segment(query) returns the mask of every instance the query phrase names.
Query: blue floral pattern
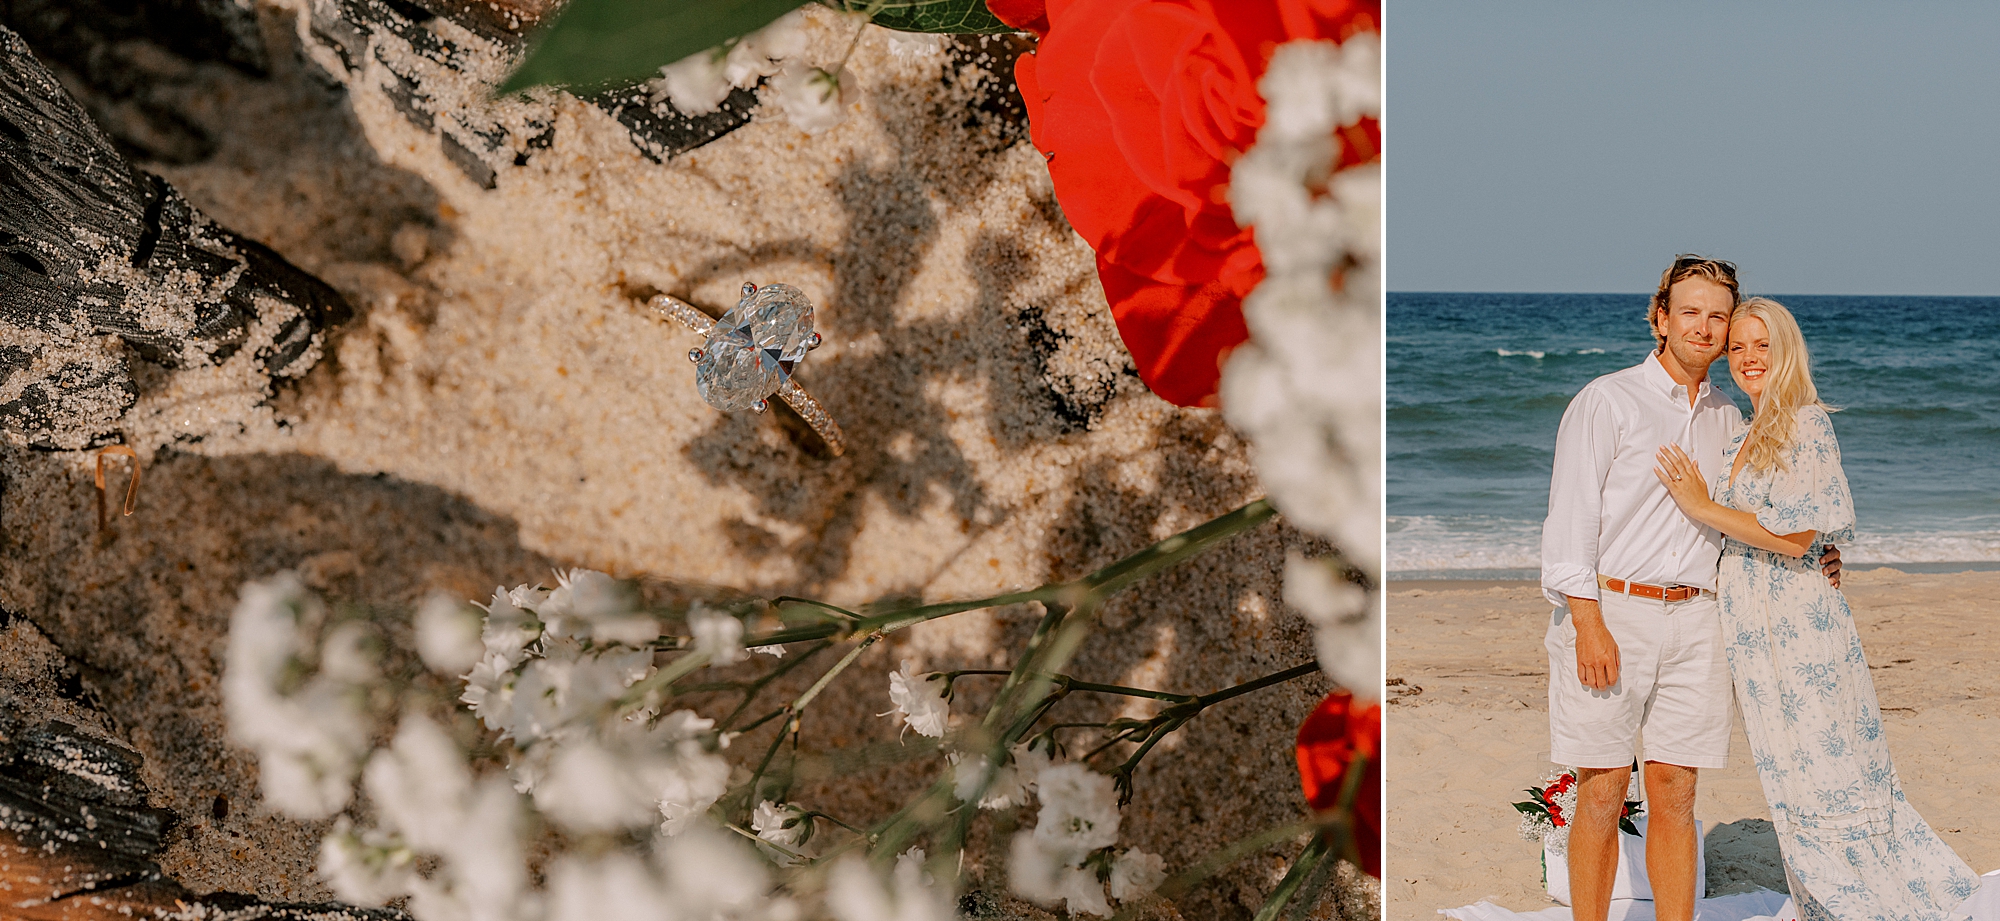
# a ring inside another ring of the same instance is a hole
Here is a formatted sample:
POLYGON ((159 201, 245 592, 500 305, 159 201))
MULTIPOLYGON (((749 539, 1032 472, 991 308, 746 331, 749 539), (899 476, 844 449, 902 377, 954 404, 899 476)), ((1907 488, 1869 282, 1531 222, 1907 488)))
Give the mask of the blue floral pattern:
POLYGON ((1718 580, 1727 657, 1757 768, 1780 842, 1792 891, 1803 918, 1837 918, 1843 921, 1924 921, 1948 918, 1978 887, 1978 878, 1906 801, 1888 752, 1877 699, 1847 601, 1820 573, 1820 559, 1829 544, 1852 541, 1855 518, 1830 419, 1824 409, 1814 405, 1798 410, 1795 441, 1776 470, 1743 469, 1732 484, 1729 474, 1745 437, 1741 432, 1727 450, 1712 487, 1718 502, 1752 514, 1772 533, 1818 532, 1804 557, 1796 559, 1726 540, 1718 580))

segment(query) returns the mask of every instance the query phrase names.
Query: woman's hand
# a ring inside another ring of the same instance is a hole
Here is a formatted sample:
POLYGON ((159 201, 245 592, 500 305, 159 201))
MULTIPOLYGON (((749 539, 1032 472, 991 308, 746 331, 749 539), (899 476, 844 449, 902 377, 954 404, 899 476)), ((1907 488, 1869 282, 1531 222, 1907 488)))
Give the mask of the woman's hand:
POLYGON ((1691 518, 1705 522, 1705 516, 1700 514, 1711 501, 1706 480, 1691 457, 1677 445, 1671 444, 1661 447, 1656 457, 1656 474, 1678 506, 1691 518))

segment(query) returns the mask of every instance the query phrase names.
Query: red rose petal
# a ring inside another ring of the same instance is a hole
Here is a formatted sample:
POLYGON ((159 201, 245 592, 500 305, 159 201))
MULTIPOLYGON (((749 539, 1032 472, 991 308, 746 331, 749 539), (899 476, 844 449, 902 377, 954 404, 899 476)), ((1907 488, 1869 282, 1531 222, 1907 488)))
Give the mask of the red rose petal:
POLYGON ((1357 757, 1367 758, 1353 803, 1350 829, 1365 871, 1379 878, 1381 874, 1381 774, 1380 745, 1382 721, 1380 703, 1356 704, 1348 692, 1336 691, 1323 700, 1299 727, 1296 752, 1304 796, 1314 810, 1321 811, 1335 807, 1347 774, 1357 757))
POLYGON ((986 0, 987 7, 992 14, 1008 26, 1031 32, 1039 36, 1045 36, 1048 31, 1048 18, 1045 0, 986 0))
MULTIPOLYGON (((1002 20, 1045 36, 1035 52, 1016 59, 1016 77, 1028 110, 1031 139, 1047 158, 1059 202, 1070 224, 1096 252, 1107 299, 1143 379, 1163 400, 1197 406, 1214 397, 1222 355, 1248 337, 1239 301, 1265 274, 1252 232, 1236 224, 1226 193, 1230 165, 1252 144, 1267 115, 1256 85, 1278 44, 1300 38, 1337 40, 1379 28, 1379 3, 1366 0, 989 0, 989 6, 1002 20)), ((1368 119, 1341 130, 1341 168, 1379 158, 1380 125, 1368 119)))
POLYGON ((1220 377, 1220 362, 1229 350, 1247 340, 1249 333, 1240 307, 1242 293, 1222 279, 1205 285, 1163 285, 1098 258, 1099 276, 1121 335, 1133 357, 1142 380, 1161 398, 1181 406, 1201 405, 1216 393, 1220 377))

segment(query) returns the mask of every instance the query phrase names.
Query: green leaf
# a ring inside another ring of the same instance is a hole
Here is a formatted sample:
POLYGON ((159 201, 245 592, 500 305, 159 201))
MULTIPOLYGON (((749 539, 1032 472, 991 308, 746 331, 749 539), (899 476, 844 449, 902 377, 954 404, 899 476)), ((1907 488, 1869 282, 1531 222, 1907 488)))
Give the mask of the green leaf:
MULTIPOLYGON (((992 15, 983 0, 888 0, 870 17, 873 24, 893 30, 922 33, 964 34, 971 33, 995 34, 1017 31, 992 15)), ((845 8, 856 11, 867 11, 874 5, 867 0, 845 0, 845 8)))
POLYGON ((541 85, 591 85, 653 77, 659 68, 761 28, 803 4, 803 0, 573 0, 535 38, 535 44, 522 64, 497 91, 503 94, 541 85))

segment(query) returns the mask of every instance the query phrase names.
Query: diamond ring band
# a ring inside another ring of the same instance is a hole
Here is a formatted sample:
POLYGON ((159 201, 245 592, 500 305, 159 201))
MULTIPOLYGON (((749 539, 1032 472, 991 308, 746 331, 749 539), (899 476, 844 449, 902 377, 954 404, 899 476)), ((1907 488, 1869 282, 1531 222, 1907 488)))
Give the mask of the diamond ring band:
POLYGON ((716 321, 684 301, 662 294, 649 299, 649 306, 704 336, 703 345, 689 351, 688 359, 695 364, 697 390, 705 401, 719 410, 764 412, 774 394, 797 412, 825 442, 834 457, 844 453, 844 435, 825 409, 792 378, 797 365, 824 340, 813 328, 814 306, 799 289, 782 283, 760 287, 745 283, 740 301, 716 321))

